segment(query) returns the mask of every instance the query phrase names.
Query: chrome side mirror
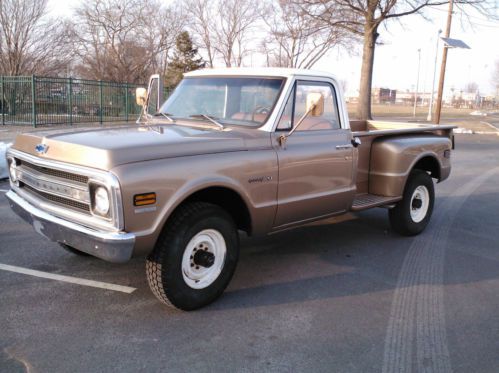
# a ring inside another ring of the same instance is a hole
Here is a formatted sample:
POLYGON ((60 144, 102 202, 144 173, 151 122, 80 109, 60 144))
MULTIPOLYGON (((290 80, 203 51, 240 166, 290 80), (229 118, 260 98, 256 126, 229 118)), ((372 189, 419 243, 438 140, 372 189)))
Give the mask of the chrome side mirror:
POLYGON ((147 92, 146 88, 140 87, 136 89, 136 104, 140 106, 144 106, 147 100, 147 92))
POLYGON ((155 74, 150 77, 148 86, 147 90, 144 88, 140 87, 136 89, 136 103, 142 107, 141 113, 136 123, 143 123, 147 122, 152 115, 158 111, 163 103, 163 82, 161 77, 159 74, 155 74))
POLYGON ((322 93, 314 92, 312 92, 307 94, 306 99, 306 113, 309 114, 314 117, 322 116, 324 112, 324 97, 322 93))

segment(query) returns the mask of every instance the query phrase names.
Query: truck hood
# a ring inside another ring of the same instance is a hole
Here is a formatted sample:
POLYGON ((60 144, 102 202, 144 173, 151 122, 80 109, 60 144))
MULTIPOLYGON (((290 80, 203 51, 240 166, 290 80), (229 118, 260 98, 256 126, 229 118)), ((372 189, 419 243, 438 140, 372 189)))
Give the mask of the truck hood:
POLYGON ((71 130, 55 130, 22 134, 17 137, 12 147, 17 150, 49 160, 53 160, 105 170, 109 170, 119 165, 130 163, 157 159, 227 152, 244 151, 256 148, 271 148, 269 133, 255 129, 229 127, 224 130, 171 124, 157 124, 148 126, 139 125, 71 130), (37 153, 35 149, 38 144, 45 144, 46 152, 42 154, 37 153))

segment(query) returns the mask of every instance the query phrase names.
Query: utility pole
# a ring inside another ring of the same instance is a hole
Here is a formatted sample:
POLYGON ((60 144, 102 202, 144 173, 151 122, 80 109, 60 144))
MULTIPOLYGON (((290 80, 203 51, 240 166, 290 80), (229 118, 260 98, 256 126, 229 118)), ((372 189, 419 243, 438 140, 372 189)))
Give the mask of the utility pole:
POLYGON ((436 44, 435 59, 434 63, 433 78, 431 88, 431 93, 430 97, 429 108, 427 117, 427 121, 431 121, 432 119, 432 115, 434 99, 434 90, 436 77, 436 73, 438 56, 438 49, 440 37, 441 32, 443 31, 439 29, 438 32, 436 44))
POLYGON ((420 68, 421 56, 421 49, 418 49, 418 62, 417 77, 416 88, 415 92, 414 101, 413 116, 415 119, 416 115, 416 111, 418 95, 419 85, 420 68))
MULTIPOLYGON (((438 92, 437 99, 435 117, 435 123, 438 124, 440 123, 441 112, 443 92, 445 75, 448 47, 444 45, 443 51, 443 55, 441 65, 438 92)), ((449 0, 449 5, 447 21, 445 36, 445 38, 449 38, 451 29, 452 18, 453 6, 453 0, 449 0)))

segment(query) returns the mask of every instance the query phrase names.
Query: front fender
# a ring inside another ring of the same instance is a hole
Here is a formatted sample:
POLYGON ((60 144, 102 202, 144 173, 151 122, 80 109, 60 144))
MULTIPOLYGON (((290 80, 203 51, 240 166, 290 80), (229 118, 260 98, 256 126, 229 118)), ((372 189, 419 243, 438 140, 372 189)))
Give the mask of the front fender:
POLYGON ((247 206, 252 223, 252 230, 257 234, 270 229, 275 214, 278 176, 277 159, 273 150, 260 150, 251 152, 236 152, 153 160, 145 162, 129 164, 116 167, 113 171, 118 178, 121 186, 125 221, 125 231, 134 233, 136 237, 136 253, 151 251, 165 223, 175 209, 191 195, 206 188, 215 187, 226 188, 238 194, 247 206), (134 195, 156 192, 156 201, 154 205, 139 207, 133 205, 134 195), (267 181, 259 183, 252 183, 248 181, 263 176, 269 176, 267 181))

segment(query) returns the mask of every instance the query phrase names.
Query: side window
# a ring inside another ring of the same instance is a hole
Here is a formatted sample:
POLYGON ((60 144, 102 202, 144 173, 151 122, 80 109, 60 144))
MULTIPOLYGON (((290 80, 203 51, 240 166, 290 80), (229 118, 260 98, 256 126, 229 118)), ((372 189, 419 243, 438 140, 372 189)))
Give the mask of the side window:
POLYGON ((296 131, 324 130, 333 129, 339 129, 340 125, 337 102, 335 91, 331 84, 324 82, 317 82, 299 81, 296 86, 295 91, 296 89, 293 122, 293 126, 297 124, 300 119, 305 114, 306 106, 306 101, 308 93, 321 93, 324 98, 324 112, 322 116, 315 117, 308 115, 303 121, 296 131))
POLYGON ((292 123, 294 96, 295 88, 293 88, 293 90, 289 96, 289 97, 286 103, 285 107, 278 124, 277 127, 278 130, 290 130, 292 127, 292 123))

